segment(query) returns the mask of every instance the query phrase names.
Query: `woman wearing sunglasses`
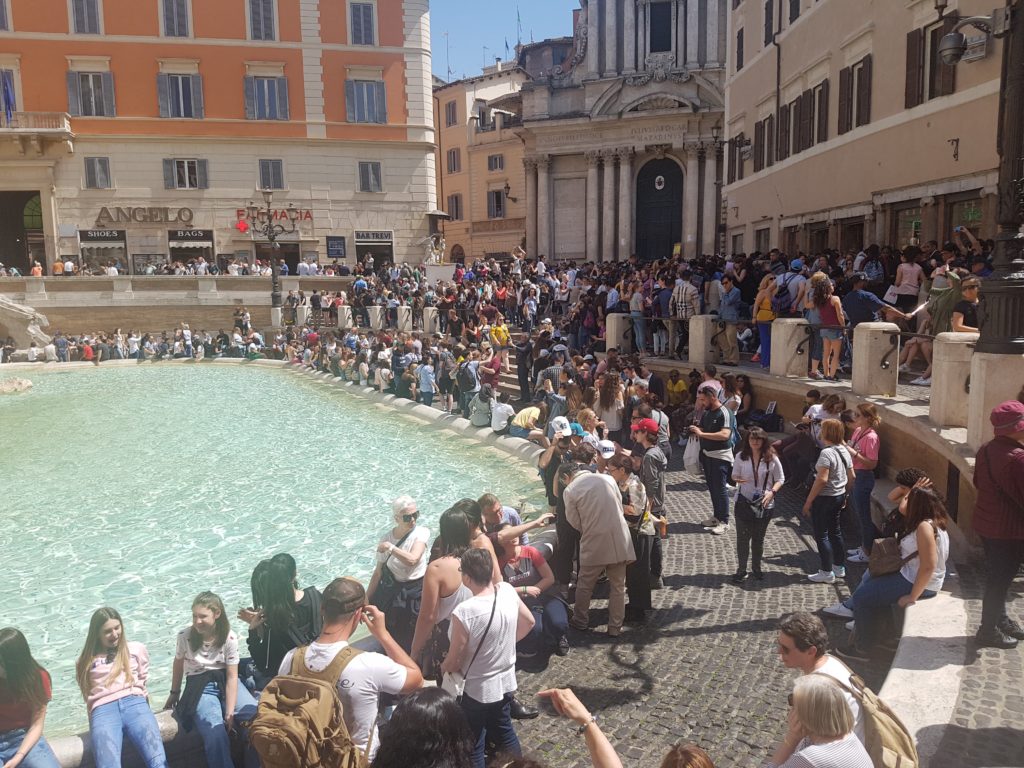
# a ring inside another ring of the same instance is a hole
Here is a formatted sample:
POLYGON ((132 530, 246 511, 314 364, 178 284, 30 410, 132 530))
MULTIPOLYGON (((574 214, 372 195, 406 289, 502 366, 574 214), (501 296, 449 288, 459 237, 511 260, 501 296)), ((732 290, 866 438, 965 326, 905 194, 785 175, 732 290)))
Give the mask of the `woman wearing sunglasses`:
POLYGON ((418 513, 416 502, 410 496, 401 496, 392 503, 393 526, 381 540, 376 551, 377 563, 367 590, 367 600, 385 613, 387 625, 393 637, 406 652, 410 650, 421 601, 423 580, 427 566, 427 544, 431 533, 426 527, 417 525, 418 513))

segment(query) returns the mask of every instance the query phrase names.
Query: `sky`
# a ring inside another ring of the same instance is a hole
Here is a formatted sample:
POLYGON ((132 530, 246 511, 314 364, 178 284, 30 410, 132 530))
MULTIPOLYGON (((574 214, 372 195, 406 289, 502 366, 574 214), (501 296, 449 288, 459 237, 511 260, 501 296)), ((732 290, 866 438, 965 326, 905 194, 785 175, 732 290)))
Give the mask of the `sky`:
POLYGON ((496 56, 506 60, 513 58, 517 37, 517 8, 520 16, 523 42, 538 41, 552 37, 570 36, 572 32, 572 11, 580 6, 579 0, 430 0, 433 74, 447 81, 478 75, 485 64, 492 65, 496 56), (510 49, 506 56, 506 42, 510 49), (448 76, 449 65, 453 74, 448 76))

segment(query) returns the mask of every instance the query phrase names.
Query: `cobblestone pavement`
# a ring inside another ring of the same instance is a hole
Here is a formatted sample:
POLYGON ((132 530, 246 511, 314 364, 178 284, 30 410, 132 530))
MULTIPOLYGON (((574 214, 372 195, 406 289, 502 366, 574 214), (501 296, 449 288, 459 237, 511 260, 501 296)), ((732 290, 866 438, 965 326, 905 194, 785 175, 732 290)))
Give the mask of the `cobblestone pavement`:
MULTIPOLYGON (((681 471, 682 450, 676 450, 668 478, 669 539, 665 542, 664 589, 653 593, 656 611, 645 627, 626 627, 618 639, 605 636, 606 601, 595 599, 591 613, 592 632, 570 634, 573 649, 567 657, 552 656, 547 669, 540 673, 519 672, 520 698, 525 701, 540 688, 570 686, 592 711, 628 766, 658 766, 669 746, 680 741, 692 741, 707 749, 719 768, 760 765, 784 732, 787 713, 786 699, 795 674, 782 666, 775 649, 776 626, 781 615, 796 610, 816 611, 848 593, 847 587, 808 583, 804 574, 817 570, 818 562, 808 524, 797 522, 805 494, 784 489, 768 532, 765 549, 765 581, 735 586, 728 581, 736 569, 734 533, 713 537, 698 524, 712 513, 704 481, 681 471)), ((557 768, 590 765, 583 740, 574 735, 569 723, 542 707, 541 717, 516 725, 526 752, 557 768)), ((876 691, 884 678, 885 668, 858 669, 876 691)), ((827 621, 830 631, 845 640, 843 621, 827 621)), ((848 581, 860 578, 851 570, 848 581)))

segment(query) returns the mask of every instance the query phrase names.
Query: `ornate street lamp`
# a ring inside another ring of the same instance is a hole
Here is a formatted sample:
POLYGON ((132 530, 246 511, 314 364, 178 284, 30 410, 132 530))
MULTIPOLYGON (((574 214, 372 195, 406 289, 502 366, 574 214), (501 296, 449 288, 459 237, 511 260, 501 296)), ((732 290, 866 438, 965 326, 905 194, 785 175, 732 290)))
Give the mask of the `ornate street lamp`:
MULTIPOLYGON (((960 20, 939 43, 938 53, 946 65, 957 65, 966 51, 966 39, 961 29, 972 26, 1003 40, 1002 70, 999 93, 999 123, 997 135, 997 151, 1000 157, 997 192, 997 230, 992 276, 982 282, 982 301, 980 305, 980 336, 976 352, 1003 354, 1024 354, 1024 205, 1024 121, 1020 118, 1024 111, 1024 9, 1020 0, 1008 0, 1005 7, 994 10, 990 16, 975 16, 960 20)), ((947 0, 936 0, 935 5, 941 15, 947 4, 947 0)))
POLYGON ((280 309, 282 305, 282 297, 280 279, 279 259, 277 255, 280 245, 277 240, 280 235, 293 233, 296 231, 299 214, 293 203, 289 203, 287 210, 287 225, 276 223, 273 219, 272 203, 273 199, 273 191, 265 188, 261 192, 266 207, 262 210, 251 201, 246 209, 246 215, 251 231, 256 235, 264 237, 268 240, 274 253, 271 257, 272 283, 272 309, 280 309))

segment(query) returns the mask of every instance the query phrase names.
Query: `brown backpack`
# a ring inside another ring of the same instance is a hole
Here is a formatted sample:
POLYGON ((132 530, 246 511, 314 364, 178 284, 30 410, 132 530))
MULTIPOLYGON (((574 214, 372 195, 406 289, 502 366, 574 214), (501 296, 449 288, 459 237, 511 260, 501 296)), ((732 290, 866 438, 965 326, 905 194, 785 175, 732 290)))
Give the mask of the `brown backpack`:
POLYGON ((343 708, 337 694, 337 684, 344 670, 360 651, 349 646, 344 647, 323 671, 315 672, 307 668, 304 662, 307 646, 297 647, 292 658, 291 674, 276 676, 262 692, 256 716, 250 728, 249 738, 260 757, 263 768, 365 768, 367 761, 365 753, 352 741, 343 717, 343 708))

